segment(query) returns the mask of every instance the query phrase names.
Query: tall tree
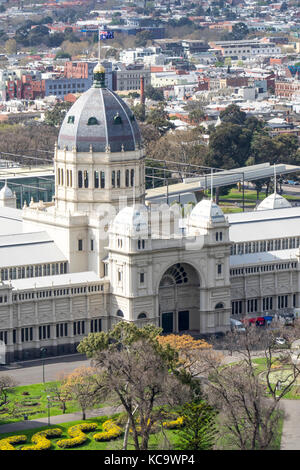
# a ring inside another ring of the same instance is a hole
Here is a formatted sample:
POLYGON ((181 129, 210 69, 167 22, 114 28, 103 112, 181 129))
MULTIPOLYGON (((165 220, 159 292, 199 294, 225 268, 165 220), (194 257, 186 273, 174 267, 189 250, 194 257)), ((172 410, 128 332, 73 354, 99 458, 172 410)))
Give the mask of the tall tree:
POLYGON ((102 391, 102 386, 99 381, 95 369, 86 367, 81 367, 76 369, 66 377, 61 387, 61 392, 60 392, 62 396, 71 396, 74 400, 78 402, 82 412, 82 419, 85 420, 86 418, 86 411, 94 406, 97 402, 99 398, 99 392, 102 391))
POLYGON ((161 135, 165 134, 169 129, 173 129, 175 127, 173 123, 169 120, 169 116, 166 110, 165 111, 165 106, 163 102, 159 102, 157 106, 156 107, 151 109, 147 115, 146 120, 147 124, 151 124, 152 125, 158 130, 161 135))
POLYGON ((183 384, 176 373, 177 353, 170 348, 165 349, 158 344, 157 337, 161 330, 151 325, 139 329, 136 325, 120 321, 111 331, 91 334, 80 343, 78 351, 92 357, 102 378, 101 383, 105 384, 105 390, 106 396, 115 395, 124 408, 132 433, 134 444, 136 450, 148 450, 149 438, 154 422, 167 405, 172 406, 185 403, 189 396, 189 387, 183 384), (173 370, 173 375, 169 372, 173 370))
POLYGON ((291 341, 299 337, 299 323, 292 330, 277 323, 274 319, 272 329, 259 328, 248 326, 243 334, 235 332, 228 333, 225 340, 231 351, 238 353, 238 360, 226 366, 221 367, 215 360, 213 361, 207 356, 209 368, 209 380, 205 395, 209 403, 220 411, 220 437, 226 438, 225 447, 231 446, 244 450, 265 450, 273 448, 275 439, 278 435, 281 417, 279 405, 281 400, 297 381, 300 374, 299 352, 296 360, 292 358, 290 349, 280 350, 276 342, 276 336, 286 337, 291 341), (265 367, 264 378, 257 372, 254 358, 258 348, 264 351, 265 367), (280 362, 286 371, 284 379, 273 378, 274 365, 280 362))
POLYGON ((245 165, 246 161, 249 157, 251 145, 251 138, 252 134, 250 130, 243 126, 229 122, 225 122, 216 127, 210 135, 208 153, 205 159, 206 164, 209 166, 228 169, 240 167, 245 165))
POLYGON ((227 105, 226 109, 220 112, 220 118, 222 122, 229 122, 229 123, 242 125, 245 123, 246 117, 246 113, 240 110, 240 107, 234 104, 232 104, 228 106, 227 105))
POLYGON ((217 435, 216 418, 217 413, 215 408, 214 408, 203 401, 198 402, 187 403, 181 408, 180 415, 183 419, 183 428, 177 431, 178 439, 178 449, 183 450, 191 450, 195 451, 206 450, 213 450, 217 435))
POLYGON ((68 110, 69 110, 72 105, 72 103, 66 102, 59 102, 55 104, 53 108, 45 113, 45 121, 47 125, 56 127, 60 127, 65 116, 68 110))

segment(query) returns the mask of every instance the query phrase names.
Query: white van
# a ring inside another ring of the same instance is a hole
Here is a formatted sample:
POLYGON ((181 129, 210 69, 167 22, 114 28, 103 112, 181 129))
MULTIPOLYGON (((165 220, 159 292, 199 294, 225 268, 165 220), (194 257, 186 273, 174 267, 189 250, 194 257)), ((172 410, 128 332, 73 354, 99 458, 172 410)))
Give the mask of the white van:
POLYGON ((246 331, 245 328, 244 324, 240 321, 232 318, 230 318, 230 322, 231 330, 233 331, 244 332, 246 331))

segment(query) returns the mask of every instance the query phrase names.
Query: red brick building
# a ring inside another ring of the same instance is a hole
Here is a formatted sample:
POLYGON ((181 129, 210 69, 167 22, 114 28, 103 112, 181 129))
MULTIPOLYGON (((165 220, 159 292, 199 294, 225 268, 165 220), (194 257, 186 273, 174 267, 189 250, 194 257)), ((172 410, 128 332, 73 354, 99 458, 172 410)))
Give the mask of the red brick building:
POLYGON ((300 93, 300 81, 277 81, 276 79, 275 84, 275 95, 279 97, 292 98, 295 93, 300 93))

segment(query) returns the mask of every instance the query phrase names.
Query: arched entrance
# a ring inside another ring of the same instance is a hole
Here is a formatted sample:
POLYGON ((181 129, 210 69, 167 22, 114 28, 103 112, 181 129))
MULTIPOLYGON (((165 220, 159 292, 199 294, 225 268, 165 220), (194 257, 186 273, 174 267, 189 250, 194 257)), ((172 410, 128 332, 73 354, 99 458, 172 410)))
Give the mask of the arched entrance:
POLYGON ((199 330, 200 325, 199 320, 200 294, 200 283, 198 273, 191 265, 184 263, 176 263, 167 270, 162 277, 159 287, 159 297, 160 325, 163 329, 164 333, 180 332, 192 330, 199 330))

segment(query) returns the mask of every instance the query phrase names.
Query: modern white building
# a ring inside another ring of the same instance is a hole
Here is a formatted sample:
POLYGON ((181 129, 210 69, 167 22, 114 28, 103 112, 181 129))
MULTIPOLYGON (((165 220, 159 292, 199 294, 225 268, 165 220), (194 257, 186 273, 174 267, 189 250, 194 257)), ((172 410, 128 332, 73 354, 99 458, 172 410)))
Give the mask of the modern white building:
POLYGON ((55 175, 55 198, 51 203, 32 202, 21 210, 15 208, 14 196, 5 185, 0 192, 0 340, 5 343, 7 361, 39 357, 41 348, 46 348, 48 355, 74 352, 81 339, 90 332, 106 331, 121 319, 141 326, 149 322, 162 326, 165 332, 188 332, 205 335, 229 330, 231 314, 240 317, 246 314, 280 311, 300 306, 300 266, 299 262, 300 226, 300 207, 291 207, 287 201, 276 193, 263 201, 256 211, 226 216, 212 200, 201 200, 183 220, 180 207, 145 203, 144 153, 139 129, 133 113, 121 99, 105 86, 105 69, 99 65, 95 67, 93 86, 78 99, 67 113, 61 127, 54 157, 55 175))
POLYGON ((265 43, 255 40, 241 40, 237 41, 219 41, 211 43, 211 47, 221 51, 223 57, 236 57, 239 59, 246 58, 250 58, 262 56, 273 56, 281 53, 281 48, 275 45, 275 43, 265 43))

